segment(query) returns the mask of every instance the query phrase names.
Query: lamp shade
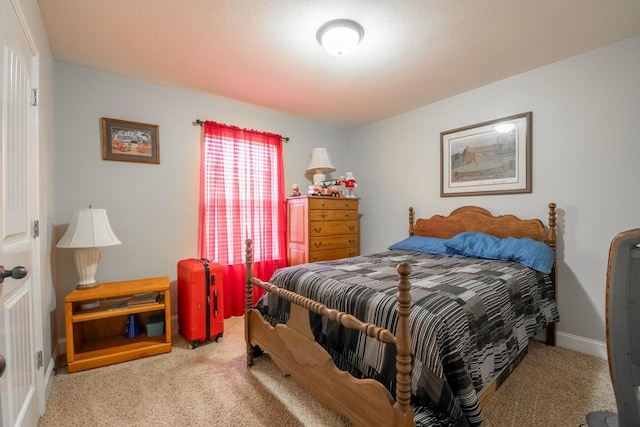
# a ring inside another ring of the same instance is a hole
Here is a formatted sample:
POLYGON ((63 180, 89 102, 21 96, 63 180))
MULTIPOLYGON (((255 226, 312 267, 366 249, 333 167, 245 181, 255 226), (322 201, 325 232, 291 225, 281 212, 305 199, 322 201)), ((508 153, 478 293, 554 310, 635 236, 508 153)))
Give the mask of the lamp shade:
POLYGON ((314 175, 313 182, 314 184, 325 180, 325 173, 335 172, 336 168, 333 165, 330 159, 328 152, 326 148, 314 148, 311 157, 307 170, 308 173, 313 173, 314 175))
POLYGON ((337 169, 333 165, 330 159, 328 152, 326 148, 314 148, 311 157, 309 164, 307 168, 307 172, 313 172, 326 173, 333 172, 337 169))
POLYGON ((112 229, 105 209, 89 209, 75 209, 70 223, 65 233, 59 241, 56 246, 60 248, 78 248, 99 247, 117 245, 122 244, 112 229))

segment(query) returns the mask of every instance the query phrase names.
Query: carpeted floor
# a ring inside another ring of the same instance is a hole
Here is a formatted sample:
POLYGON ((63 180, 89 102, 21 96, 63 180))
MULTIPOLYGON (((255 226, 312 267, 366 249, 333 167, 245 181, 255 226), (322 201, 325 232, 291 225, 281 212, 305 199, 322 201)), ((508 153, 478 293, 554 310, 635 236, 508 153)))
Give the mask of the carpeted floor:
MULTIPOLYGON (((65 368, 59 369, 55 375, 45 414, 40 420, 39 426, 275 426, 349 426, 347 421, 318 404, 289 378, 281 374, 269 358, 265 356, 256 359, 255 365, 249 369, 246 365, 242 317, 226 320, 224 341, 207 343, 191 350, 180 336, 174 335, 173 349, 170 353, 68 375, 65 368)), ((561 348, 533 342, 529 354, 484 407, 485 427, 570 426, 576 427, 583 423, 585 414, 594 410, 616 410, 606 361, 561 348)))

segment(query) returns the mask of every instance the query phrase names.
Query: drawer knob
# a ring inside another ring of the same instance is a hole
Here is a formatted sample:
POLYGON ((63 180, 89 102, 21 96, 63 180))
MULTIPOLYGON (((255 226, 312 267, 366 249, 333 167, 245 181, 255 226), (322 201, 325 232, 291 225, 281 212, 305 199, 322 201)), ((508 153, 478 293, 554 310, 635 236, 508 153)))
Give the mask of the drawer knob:
POLYGON ((316 233, 320 233, 322 231, 322 227, 315 227, 314 230, 316 233))
POLYGON ((314 245, 316 248, 320 248, 322 244, 321 242, 314 242, 314 245))
POLYGON ((349 226, 349 230, 352 231, 356 230, 355 229, 355 226, 349 226))

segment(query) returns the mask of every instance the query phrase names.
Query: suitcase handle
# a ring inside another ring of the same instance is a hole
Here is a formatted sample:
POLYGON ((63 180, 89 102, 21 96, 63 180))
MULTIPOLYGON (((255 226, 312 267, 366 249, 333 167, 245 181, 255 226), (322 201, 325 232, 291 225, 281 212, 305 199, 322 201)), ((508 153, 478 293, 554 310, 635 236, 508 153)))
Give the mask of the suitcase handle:
POLYGON ((214 290, 214 317, 217 317, 218 315, 218 289, 214 290))

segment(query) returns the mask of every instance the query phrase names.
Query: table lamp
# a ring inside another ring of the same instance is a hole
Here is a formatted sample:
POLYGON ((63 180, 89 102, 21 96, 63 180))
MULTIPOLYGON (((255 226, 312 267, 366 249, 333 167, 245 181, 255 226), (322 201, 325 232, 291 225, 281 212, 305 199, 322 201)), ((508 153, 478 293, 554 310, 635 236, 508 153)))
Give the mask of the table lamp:
POLYGON ((111 228, 105 209, 90 209, 75 209, 70 223, 66 231, 55 247, 62 248, 74 248, 74 264, 80 280, 75 289, 86 289, 98 286, 95 276, 100 259, 100 247, 122 244, 111 228))
POLYGON ((328 152, 326 148, 314 148, 312 152, 311 158, 308 166, 306 171, 309 173, 314 173, 313 178, 313 184, 317 184, 321 182, 326 180, 325 172, 326 173, 334 172, 337 169, 333 166, 329 157, 328 152))

